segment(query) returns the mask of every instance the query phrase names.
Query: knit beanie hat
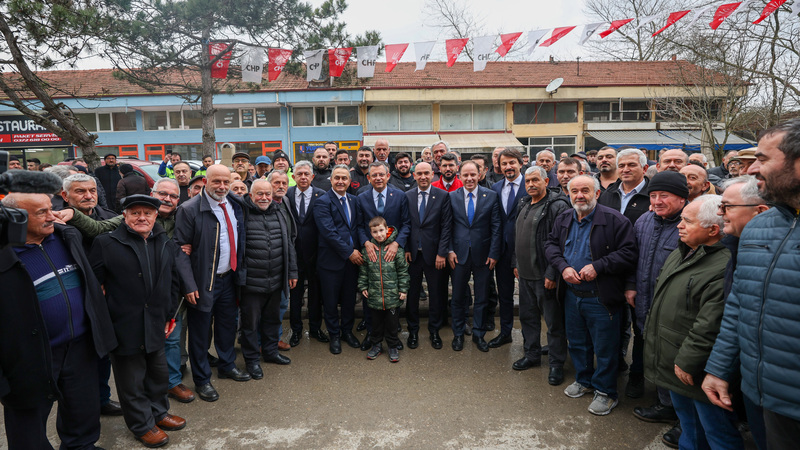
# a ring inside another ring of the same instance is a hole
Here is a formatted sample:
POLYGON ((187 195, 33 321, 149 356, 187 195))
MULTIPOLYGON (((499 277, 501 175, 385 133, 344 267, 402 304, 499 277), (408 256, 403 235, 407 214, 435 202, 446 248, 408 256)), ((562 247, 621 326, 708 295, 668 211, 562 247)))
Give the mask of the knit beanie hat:
POLYGON ((648 187, 648 193, 651 193, 655 191, 664 191, 669 192, 685 199, 688 199, 689 193, 687 181, 686 177, 680 173, 667 170, 668 171, 659 172, 651 178, 648 187))
POLYGON ((124 175, 130 173, 134 171, 133 167, 129 164, 121 164, 119 169, 120 173, 124 175))

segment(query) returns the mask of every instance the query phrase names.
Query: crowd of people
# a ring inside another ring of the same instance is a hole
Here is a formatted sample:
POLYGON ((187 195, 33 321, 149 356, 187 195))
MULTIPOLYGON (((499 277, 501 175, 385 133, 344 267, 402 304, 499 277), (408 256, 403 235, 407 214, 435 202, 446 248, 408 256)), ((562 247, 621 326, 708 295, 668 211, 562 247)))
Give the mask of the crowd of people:
POLYGON ((740 425, 746 422, 759 449, 793 448, 800 435, 800 361, 795 350, 800 342, 798 297, 800 186, 800 119, 763 131, 755 148, 725 154, 720 166, 709 170, 706 156, 665 148, 653 162, 639 148, 619 147, 559 156, 542 149, 530 161, 520 148, 495 148, 490 157, 475 155, 467 160, 441 140, 424 149, 417 161, 406 153, 393 153, 385 139, 358 149, 354 165, 348 152, 331 141, 314 151, 311 161, 292 162, 282 150, 252 160, 247 152, 234 153, 230 167, 204 157, 202 170, 195 171, 175 153, 166 156, 152 190, 110 155, 92 175, 81 161, 48 169, 63 178, 63 190, 54 196, 10 192, 2 205, 28 210, 27 242, 1 249, 0 280, 5 288, 0 303, 0 386, 9 448, 49 448, 45 425, 54 401, 58 402, 57 430, 64 448, 91 448, 100 436, 100 414, 122 415, 132 434, 148 448, 168 443, 167 431, 183 429, 187 420, 169 413, 169 401, 218 400, 211 376, 243 382, 265 377, 260 363, 291 364, 285 352, 308 337, 327 344, 331 354, 341 354, 343 342, 374 361, 387 349, 389 362, 399 362, 401 350, 420 347, 420 301, 428 301, 428 342, 433 349, 443 349, 442 328, 451 327, 453 352, 463 350, 467 335, 481 353, 512 343, 516 288, 524 356, 511 364, 514 371, 539 367, 547 355, 549 385, 563 385, 568 355, 576 372, 563 394, 572 398, 593 394, 587 411, 599 417, 611 413, 621 397, 643 398, 647 379, 658 388, 653 406, 633 409, 640 420, 674 424, 662 441, 673 448, 744 448, 740 425), (111 401, 108 383, 112 368, 119 402, 111 401), (182 384, 188 358, 194 390, 182 384), (288 310, 291 335, 284 339, 282 322, 288 310), (356 302, 363 302, 363 318, 357 323, 356 302), (626 386, 618 390, 618 376, 627 372, 626 386), (236 364, 237 336, 244 364, 236 364), (408 338, 400 340, 404 315, 408 338), (545 322, 547 343, 540 339, 545 322))

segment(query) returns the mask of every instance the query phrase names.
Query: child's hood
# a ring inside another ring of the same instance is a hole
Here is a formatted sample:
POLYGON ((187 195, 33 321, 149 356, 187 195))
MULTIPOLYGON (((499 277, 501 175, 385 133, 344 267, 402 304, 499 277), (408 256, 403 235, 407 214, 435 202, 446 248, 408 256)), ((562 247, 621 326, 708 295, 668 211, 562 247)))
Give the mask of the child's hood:
POLYGON ((371 238, 371 242, 377 246, 382 247, 388 245, 392 243, 396 240, 398 232, 394 227, 387 227, 387 236, 386 240, 382 243, 378 243, 374 238, 371 238))

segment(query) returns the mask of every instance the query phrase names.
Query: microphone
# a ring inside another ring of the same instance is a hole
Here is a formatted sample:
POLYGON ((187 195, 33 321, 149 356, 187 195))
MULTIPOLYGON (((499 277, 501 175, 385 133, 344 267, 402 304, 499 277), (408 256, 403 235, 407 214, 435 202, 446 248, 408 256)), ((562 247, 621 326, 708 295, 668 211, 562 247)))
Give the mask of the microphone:
POLYGON ((62 179, 58 176, 52 173, 46 172, 39 172, 20 170, 11 170, 4 173, 0 174, 0 191, 6 193, 10 192, 44 194, 58 194, 62 189, 62 179))

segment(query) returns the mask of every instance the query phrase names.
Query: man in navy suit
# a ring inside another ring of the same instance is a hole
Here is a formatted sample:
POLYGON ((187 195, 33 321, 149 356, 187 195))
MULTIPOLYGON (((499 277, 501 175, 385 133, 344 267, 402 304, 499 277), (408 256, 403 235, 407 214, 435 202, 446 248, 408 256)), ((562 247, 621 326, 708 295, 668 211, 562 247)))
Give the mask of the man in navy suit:
POLYGON ((487 295, 488 279, 500 256, 501 224, 498 196, 494 191, 477 186, 481 174, 475 161, 465 161, 460 168, 460 177, 464 186, 449 194, 453 215, 453 221, 451 243, 448 259, 453 272, 452 325, 454 336, 452 347, 455 351, 463 350, 465 324, 469 303, 468 291, 470 275, 474 277, 475 300, 473 310, 473 340, 480 351, 487 352, 489 348, 484 338, 484 316, 487 303, 487 295))
MULTIPOLYGON (((498 291, 500 318, 500 334, 488 343, 489 347, 496 348, 512 342, 511 333, 513 326, 513 299, 515 279, 512 264, 512 256, 514 252, 515 226, 519 201, 525 196, 524 179, 520 172, 522 165, 522 155, 518 150, 511 148, 506 148, 499 153, 498 160, 501 170, 505 178, 492 185, 492 190, 497 193, 500 201, 499 207, 500 211, 502 237, 500 246, 501 250, 500 258, 495 269, 495 274, 498 291)), ((488 320, 494 320, 493 315, 488 320)))
MULTIPOLYGON (((403 191, 389 185, 389 168, 384 162, 376 161, 369 165, 369 179, 370 185, 358 195, 357 200, 362 214, 358 229, 359 241, 366 249, 366 257, 373 262, 377 261, 376 247, 371 241, 369 223, 371 219, 377 216, 383 216, 388 226, 397 229, 398 233, 396 240, 388 246, 385 261, 389 262, 393 261, 399 248, 405 248, 410 230, 410 222, 408 210, 408 201, 403 191)), ((365 317, 367 332, 371 332, 370 314, 365 317)), ((367 339, 361 349, 368 350, 372 345, 367 339)), ((367 311, 366 299, 363 299, 363 308, 367 311)), ((405 257, 401 253, 399 257, 405 257)))
POLYGON ((447 191, 432 187, 433 172, 430 163, 422 162, 417 164, 414 174, 417 186, 404 194, 408 198, 411 228, 404 256, 409 264, 410 285, 406 308, 409 336, 407 342, 409 348, 416 348, 418 344, 419 318, 419 303, 423 273, 428 282, 429 298, 429 312, 428 329, 430 333, 431 346, 436 349, 441 349, 443 345, 439 333, 447 313, 446 298, 440 296, 440 284, 443 283, 442 271, 445 267, 449 247, 452 224, 452 210, 447 191))
POLYGON ((310 185, 314 176, 312 163, 305 161, 299 161, 294 168, 293 175, 296 185, 289 188, 285 197, 288 201, 288 205, 298 229, 295 245, 298 265, 298 283, 290 292, 290 324, 293 334, 288 343, 293 347, 299 344, 302 334, 302 308, 303 298, 306 289, 303 283, 308 282, 308 302, 309 336, 314 338, 323 343, 329 342, 327 335, 321 330, 322 318, 322 304, 320 300, 320 285, 316 267, 318 240, 319 232, 314 217, 313 211, 316 200, 326 192, 310 185))
POLYGON ((352 348, 360 348, 360 343, 352 332, 354 320, 355 298, 357 286, 358 267, 363 263, 360 247, 358 228, 361 218, 361 211, 355 196, 347 193, 350 182, 349 167, 337 164, 331 172, 331 190, 316 199, 313 212, 317 228, 322 231, 319 235, 319 243, 317 257, 317 269, 322 290, 322 298, 325 323, 330 337, 330 351, 334 354, 341 354, 341 338, 352 348), (341 305, 341 317, 338 309, 341 305))

